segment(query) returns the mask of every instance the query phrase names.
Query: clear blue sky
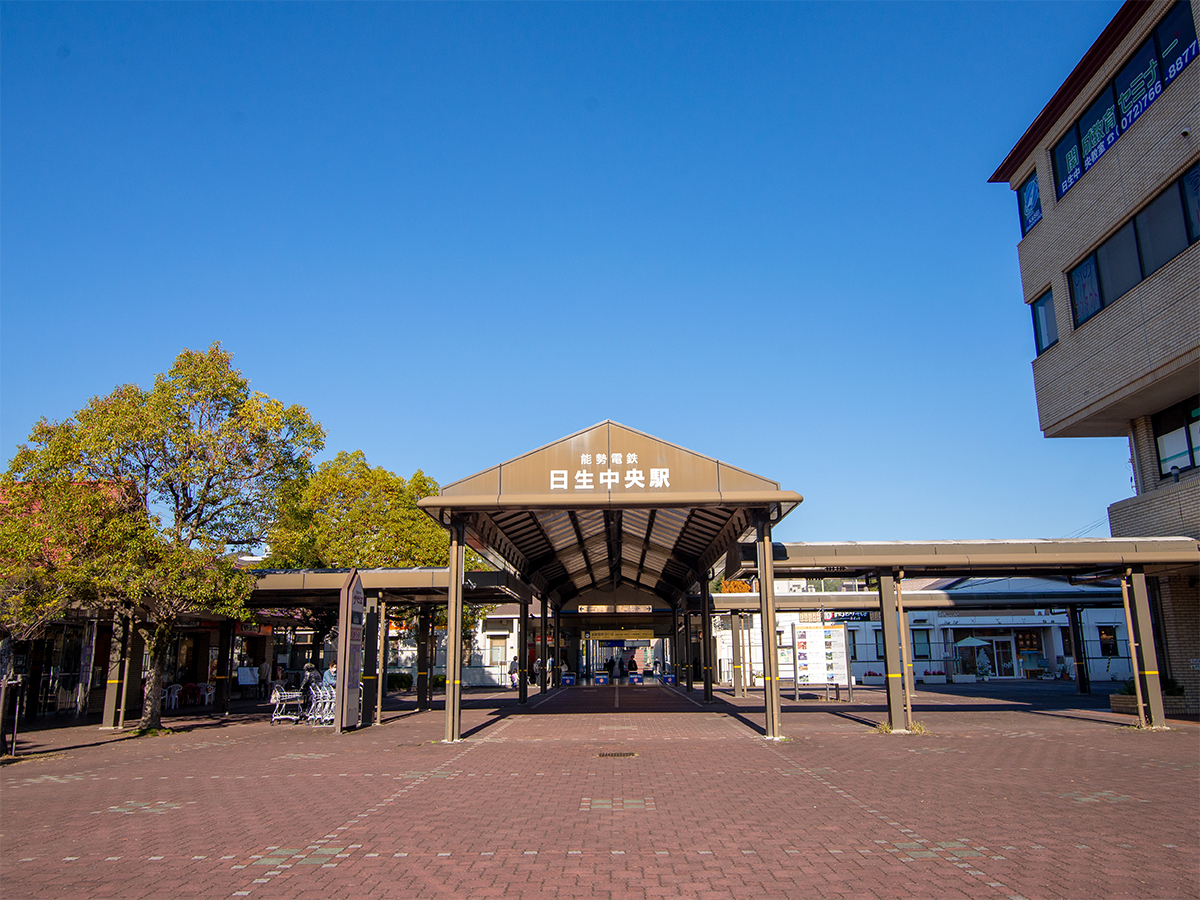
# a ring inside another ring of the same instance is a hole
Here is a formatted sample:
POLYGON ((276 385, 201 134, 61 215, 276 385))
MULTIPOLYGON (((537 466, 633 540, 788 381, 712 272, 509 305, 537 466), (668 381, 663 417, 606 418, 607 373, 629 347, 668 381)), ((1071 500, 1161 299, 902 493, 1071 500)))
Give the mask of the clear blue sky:
POLYGON ((420 467, 444 484, 608 418, 775 479, 807 498, 776 533, 784 540, 984 538, 1107 535, 1106 505, 1132 493, 1125 439, 1047 440, 1039 433, 1032 381, 1033 336, 1019 281, 1015 195, 987 179, 1120 6, 1119 2, 911 4, 2 4, 0 155, 0 441, 6 461, 40 416, 60 420, 121 382, 149 383, 183 349, 221 341, 258 391, 307 406, 328 430, 327 454, 362 448, 370 461, 406 475, 420 467))

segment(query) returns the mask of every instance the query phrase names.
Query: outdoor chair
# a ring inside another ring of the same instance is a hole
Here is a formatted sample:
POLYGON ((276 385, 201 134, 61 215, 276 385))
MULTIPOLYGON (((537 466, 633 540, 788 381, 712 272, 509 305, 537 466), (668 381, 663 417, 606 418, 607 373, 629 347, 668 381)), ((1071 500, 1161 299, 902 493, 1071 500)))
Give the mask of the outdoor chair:
POLYGON ((182 685, 178 684, 172 684, 167 687, 163 695, 163 702, 164 708, 173 710, 178 708, 179 702, 179 695, 182 690, 182 685))

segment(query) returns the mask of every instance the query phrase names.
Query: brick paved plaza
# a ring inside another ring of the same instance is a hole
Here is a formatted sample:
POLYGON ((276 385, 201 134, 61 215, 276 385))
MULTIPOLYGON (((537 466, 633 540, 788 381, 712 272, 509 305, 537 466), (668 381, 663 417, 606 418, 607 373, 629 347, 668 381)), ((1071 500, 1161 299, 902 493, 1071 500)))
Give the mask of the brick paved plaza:
POLYGON ((707 897, 1188 898, 1200 897, 1200 727, 1183 720, 1166 733, 1140 733, 1106 710, 1103 697, 1075 697, 1070 686, 1029 684, 950 687, 918 692, 918 715, 928 735, 883 735, 872 727, 884 717, 882 690, 858 690, 853 704, 784 698, 785 742, 763 740, 761 694, 739 702, 724 694, 706 708, 694 694, 663 687, 566 688, 516 706, 513 692, 467 694, 462 744, 442 745, 443 713, 414 711, 402 697, 385 710, 385 724, 340 737, 302 725, 270 726, 262 713, 171 720, 178 733, 135 739, 80 726, 24 733, 20 746, 31 755, 0 770, 2 890, 4 898, 229 898, 490 897, 571 898, 707 897))

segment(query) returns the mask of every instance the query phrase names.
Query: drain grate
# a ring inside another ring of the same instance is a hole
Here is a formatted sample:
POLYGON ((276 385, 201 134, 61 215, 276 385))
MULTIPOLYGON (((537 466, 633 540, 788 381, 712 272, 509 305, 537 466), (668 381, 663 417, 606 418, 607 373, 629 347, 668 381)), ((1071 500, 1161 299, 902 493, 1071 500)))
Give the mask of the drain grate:
POLYGON ((604 758, 626 758, 635 757, 639 754, 635 752, 600 752, 597 757, 604 758))

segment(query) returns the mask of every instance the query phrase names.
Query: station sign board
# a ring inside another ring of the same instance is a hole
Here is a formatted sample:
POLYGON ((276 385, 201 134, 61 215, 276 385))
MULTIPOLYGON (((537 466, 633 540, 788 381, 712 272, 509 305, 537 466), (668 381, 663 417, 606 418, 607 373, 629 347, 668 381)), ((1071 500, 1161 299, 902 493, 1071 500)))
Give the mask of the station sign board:
POLYGON ((618 629, 616 630, 594 630, 583 633, 585 640, 592 640, 607 641, 611 640, 622 641, 644 640, 648 641, 654 638, 654 629, 618 629))

